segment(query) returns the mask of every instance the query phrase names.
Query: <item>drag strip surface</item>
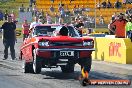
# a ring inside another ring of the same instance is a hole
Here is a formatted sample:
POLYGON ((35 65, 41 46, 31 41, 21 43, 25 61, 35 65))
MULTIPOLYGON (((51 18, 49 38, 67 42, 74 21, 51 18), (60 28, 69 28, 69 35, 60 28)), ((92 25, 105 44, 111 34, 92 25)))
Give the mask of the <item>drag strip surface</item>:
MULTIPOLYGON (((10 57, 9 56, 8 60, 2 60, 3 56, 3 48, 1 47, 0 50, 0 88, 83 88, 80 84, 78 80, 78 78, 80 74, 80 66, 78 65, 75 66, 75 72, 73 73, 62 73, 60 68, 46 69, 42 69, 42 72, 39 74, 32 74, 28 73, 28 74, 23 73, 22 68, 22 61, 18 60, 12 61, 10 57)), ((106 65, 108 64, 104 62, 101 62, 103 63, 97 61, 93 61, 92 69, 90 73, 90 79, 128 79, 132 80, 132 71, 131 69, 121 68, 117 66, 106 65)), ((87 86, 84 88, 132 88, 132 86, 96 86, 92 85, 94 86, 87 86)), ((19 53, 19 49, 22 39, 18 39, 18 43, 16 45, 16 54, 18 58, 19 53)), ((0 47, 1 45, 2 46, 2 42, 0 39, 0 47)))

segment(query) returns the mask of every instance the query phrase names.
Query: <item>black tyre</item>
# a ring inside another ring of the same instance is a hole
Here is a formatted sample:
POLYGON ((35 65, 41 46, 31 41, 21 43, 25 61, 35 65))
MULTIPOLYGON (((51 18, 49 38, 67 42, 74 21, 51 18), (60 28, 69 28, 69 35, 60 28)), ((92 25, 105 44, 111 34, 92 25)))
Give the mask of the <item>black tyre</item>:
POLYGON ((33 53, 33 70, 35 74, 37 74, 41 72, 41 58, 40 60, 39 56, 36 55, 36 52, 34 48, 33 53))
POLYGON ((73 64, 69 64, 71 65, 61 66, 61 69, 64 74, 65 73, 73 73, 74 71, 74 66, 76 65, 73 64))
POLYGON ((25 62, 24 60, 24 66, 23 64, 24 68, 23 66, 23 72, 26 73, 33 73, 33 66, 32 62, 25 62))

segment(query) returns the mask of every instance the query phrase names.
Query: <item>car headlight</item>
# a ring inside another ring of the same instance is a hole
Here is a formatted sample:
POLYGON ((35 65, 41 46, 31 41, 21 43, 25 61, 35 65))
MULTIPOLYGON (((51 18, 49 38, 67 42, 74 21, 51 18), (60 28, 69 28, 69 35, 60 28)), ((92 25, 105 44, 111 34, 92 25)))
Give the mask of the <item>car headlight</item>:
POLYGON ((46 42, 39 42, 39 46, 49 46, 49 41, 44 41, 46 42))
POLYGON ((83 44, 83 46, 92 46, 93 45, 93 41, 84 41, 83 44))

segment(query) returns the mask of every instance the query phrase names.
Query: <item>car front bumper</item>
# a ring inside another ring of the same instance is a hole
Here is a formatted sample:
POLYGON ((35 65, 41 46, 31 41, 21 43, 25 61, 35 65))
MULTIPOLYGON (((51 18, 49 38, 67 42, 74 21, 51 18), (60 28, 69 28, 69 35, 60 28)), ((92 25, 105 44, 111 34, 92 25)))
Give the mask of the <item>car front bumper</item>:
POLYGON ((53 48, 47 49, 48 48, 44 49, 45 48, 42 49, 38 48, 35 50, 40 52, 51 51, 95 51, 95 49, 93 48, 88 49, 80 48, 63 48, 57 49, 53 48))

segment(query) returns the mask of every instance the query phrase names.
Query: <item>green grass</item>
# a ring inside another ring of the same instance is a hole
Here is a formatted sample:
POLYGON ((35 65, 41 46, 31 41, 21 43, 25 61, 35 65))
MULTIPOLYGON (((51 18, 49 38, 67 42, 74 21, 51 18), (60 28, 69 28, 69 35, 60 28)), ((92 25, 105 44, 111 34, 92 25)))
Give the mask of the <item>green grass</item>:
POLYGON ((24 7, 28 7, 29 5, 29 0, 26 1, 26 0, 20 2, 20 0, 8 0, 8 2, 0 2, 0 10, 2 10, 2 12, 6 12, 4 11, 7 10, 9 14, 10 12, 11 14, 12 10, 14 11, 16 16, 18 17, 18 14, 19 10, 18 10, 21 5, 24 4, 24 7), (27 2, 24 2, 25 1, 27 2))

